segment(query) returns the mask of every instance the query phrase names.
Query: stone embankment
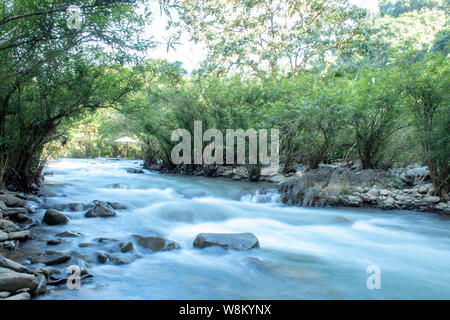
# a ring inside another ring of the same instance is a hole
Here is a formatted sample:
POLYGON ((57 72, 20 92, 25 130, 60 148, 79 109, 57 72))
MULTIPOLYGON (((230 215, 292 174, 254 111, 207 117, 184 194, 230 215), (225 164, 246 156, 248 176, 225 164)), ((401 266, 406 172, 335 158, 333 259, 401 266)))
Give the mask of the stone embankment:
POLYGON ((379 170, 360 170, 356 168, 338 168, 331 166, 322 166, 317 169, 297 173, 293 176, 279 183, 277 187, 282 203, 312 207, 335 206, 368 207, 383 209, 398 209, 446 213, 450 213, 450 197, 438 196, 435 189, 430 180, 429 173, 427 167, 396 169, 387 171, 379 170))

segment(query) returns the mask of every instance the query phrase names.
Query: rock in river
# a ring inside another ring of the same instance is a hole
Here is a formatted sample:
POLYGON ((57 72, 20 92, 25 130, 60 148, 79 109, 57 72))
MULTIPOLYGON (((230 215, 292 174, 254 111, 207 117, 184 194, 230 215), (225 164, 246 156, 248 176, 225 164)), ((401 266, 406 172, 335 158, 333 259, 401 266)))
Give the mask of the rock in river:
POLYGON ((26 205, 26 201, 15 196, 11 194, 0 194, 0 201, 4 202, 8 207, 25 207, 26 205))
POLYGON ((78 237, 82 235, 82 234, 77 232, 71 231, 66 231, 56 234, 57 237, 78 237))
POLYGON ((66 262, 70 260, 71 256, 67 254, 61 252, 53 251, 46 251, 38 257, 34 259, 33 258, 33 262, 40 262, 48 266, 53 265, 61 264, 66 262))
POLYGON ((107 204, 111 206, 114 210, 126 210, 127 208, 128 207, 124 205, 116 202, 107 202, 107 204))
POLYGON ((0 268, 0 291, 5 291, 14 293, 21 289, 28 288, 33 292, 39 286, 39 281, 35 275, 29 274, 16 272, 5 268, 0 268))
POLYGON ((134 239, 135 238, 139 245, 154 252, 171 250, 181 248, 178 244, 171 240, 165 238, 155 233, 154 235, 149 236, 133 235, 134 239))
POLYGON ((10 269, 16 272, 23 273, 31 273, 31 270, 24 266, 14 261, 7 258, 0 254, 0 267, 10 269))
POLYGON ((96 254, 98 262, 103 263, 103 264, 106 263, 109 257, 106 253, 101 252, 97 252, 97 254, 96 254))
POLYGON ((133 243, 131 242, 122 242, 124 243, 120 243, 119 246, 121 250, 122 253, 125 253, 130 251, 133 250, 133 243))
POLYGON ((102 201, 98 201, 93 208, 89 209, 85 214, 85 217, 91 218, 92 217, 104 217, 102 218, 112 217, 116 215, 116 213, 112 207, 107 203, 102 201))
POLYGON ((64 242, 62 239, 50 239, 48 240, 47 241, 47 245, 53 246, 61 244, 64 242))
POLYGON ((259 242, 257 238, 251 233, 202 233, 198 234, 193 244, 197 248, 205 248, 211 246, 219 246, 225 248, 229 248, 237 250, 248 250, 254 248, 259 248, 259 242))
POLYGON ((127 171, 127 173, 139 174, 143 174, 145 173, 142 169, 128 168, 127 171))
POLYGON ((5 232, 7 233, 11 232, 15 232, 20 231, 20 228, 13 222, 9 220, 1 219, 0 220, 0 230, 5 232))
POLYGON ((65 215, 60 213, 55 210, 51 209, 48 209, 45 213, 45 214, 43 218, 43 222, 49 225, 59 225, 66 224, 69 220, 65 215))
POLYGON ((19 301, 30 300, 31 298, 30 294, 28 292, 24 292, 4 299, 5 300, 10 300, 19 301))

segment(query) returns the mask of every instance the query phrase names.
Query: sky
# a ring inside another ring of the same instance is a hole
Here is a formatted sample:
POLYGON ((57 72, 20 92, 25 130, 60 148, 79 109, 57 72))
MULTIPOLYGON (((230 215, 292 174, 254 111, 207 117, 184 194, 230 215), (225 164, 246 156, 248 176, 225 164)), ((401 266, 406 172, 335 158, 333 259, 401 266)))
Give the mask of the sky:
MULTIPOLYGON (((172 62, 178 61, 182 62, 183 66, 189 73, 193 70, 199 67, 201 62, 206 58, 206 51, 203 45, 199 44, 196 44, 189 40, 189 36, 185 33, 180 40, 180 44, 176 46, 176 50, 170 49, 168 53, 166 45, 161 45, 154 49, 149 51, 148 58, 162 58, 172 62)), ((165 42, 164 37, 168 37, 169 35, 165 29, 167 22, 167 17, 163 15, 161 16, 158 4, 155 1, 152 17, 153 21, 146 31, 147 35, 152 35, 156 41, 163 43, 165 42)), ((378 0, 348 0, 353 4, 365 8, 374 13, 378 13, 378 0)), ((177 19, 174 15, 173 19, 177 19)))

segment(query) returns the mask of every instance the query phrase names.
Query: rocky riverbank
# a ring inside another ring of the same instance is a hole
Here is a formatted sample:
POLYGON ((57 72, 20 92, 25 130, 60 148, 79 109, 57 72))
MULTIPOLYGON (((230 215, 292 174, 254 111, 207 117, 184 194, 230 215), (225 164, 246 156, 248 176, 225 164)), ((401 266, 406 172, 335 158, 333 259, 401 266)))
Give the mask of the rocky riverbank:
POLYGON ((0 191, 0 299, 11 300, 29 300, 33 296, 45 293, 47 280, 44 269, 31 269, 8 258, 6 256, 18 249, 23 243, 34 238, 30 230, 34 225, 34 220, 30 217, 34 212, 35 208, 39 205, 40 201, 37 197, 23 194, 0 191))
POLYGON ((450 198, 448 194, 446 198, 437 195, 431 181, 427 167, 415 168, 405 168, 386 171, 380 170, 360 170, 356 168, 342 168, 330 166, 321 166, 320 168, 304 172, 300 171, 277 186, 278 191, 281 195, 282 203, 312 207, 335 206, 370 207, 388 210, 395 209, 436 212, 450 214, 450 198))
MULTIPOLYGON (((350 167, 341 167, 337 165, 321 165, 318 169, 306 170, 304 166, 296 164, 297 170, 286 175, 268 168, 262 169, 258 180, 276 184, 276 189, 280 193, 282 202, 286 204, 310 207, 339 206, 362 207, 370 207, 388 210, 397 209, 434 212, 450 214, 450 194, 445 197, 438 195, 432 183, 428 167, 411 167, 386 170, 361 170, 357 164, 350 167)), ((181 165, 171 170, 162 169, 157 166, 144 166, 144 168, 167 173, 182 174, 198 176, 230 178, 234 180, 249 180, 249 170, 243 166, 199 166, 194 169, 187 170, 186 166, 181 165)), ((267 191, 260 190, 260 194, 267 191)))
MULTIPOLYGON (((73 283, 71 275, 76 275, 81 283, 94 278, 84 267, 96 264, 104 264, 123 265, 131 263, 147 254, 154 254, 161 252, 180 249, 181 245, 154 231, 143 235, 131 234, 123 240, 104 237, 86 240, 82 233, 70 231, 58 232, 44 232, 37 230, 40 225, 60 227, 70 223, 71 219, 77 217, 82 213, 82 219, 97 219, 96 223, 105 224, 109 220, 128 208, 120 203, 94 200, 88 203, 47 204, 44 197, 40 199, 34 196, 4 191, 0 191, 0 300, 29 300, 55 288, 73 283), (75 238, 78 243, 78 250, 73 250, 75 238), (40 218, 36 218, 38 210, 42 213, 40 218)), ((199 249, 213 246, 237 250, 248 250, 259 247, 258 239, 252 233, 202 233, 192 240, 192 247, 199 249)))

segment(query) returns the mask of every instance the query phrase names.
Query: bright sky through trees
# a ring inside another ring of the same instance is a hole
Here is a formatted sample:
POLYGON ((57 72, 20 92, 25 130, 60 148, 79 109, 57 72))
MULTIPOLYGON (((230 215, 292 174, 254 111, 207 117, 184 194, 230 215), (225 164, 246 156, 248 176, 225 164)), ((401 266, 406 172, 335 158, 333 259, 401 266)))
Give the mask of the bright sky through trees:
MULTIPOLYGON (((180 44, 176 46, 176 52, 172 48, 167 53, 167 46, 162 45, 155 49, 150 51, 148 57, 151 58, 161 58, 166 59, 171 62, 179 61, 183 63, 183 67, 190 72, 199 67, 200 63, 205 59, 206 53, 203 44, 196 44, 189 40, 188 35, 184 34, 181 39, 180 44)), ((147 32, 156 38, 154 39, 165 44, 165 41, 171 35, 165 30, 167 22, 167 18, 164 14, 161 16, 158 4, 155 1, 153 12, 153 16, 154 21, 148 29, 147 32)), ((350 0, 350 2, 359 6, 367 9, 374 13, 378 12, 378 0, 350 0)), ((175 12, 172 18, 177 19, 175 12)))

